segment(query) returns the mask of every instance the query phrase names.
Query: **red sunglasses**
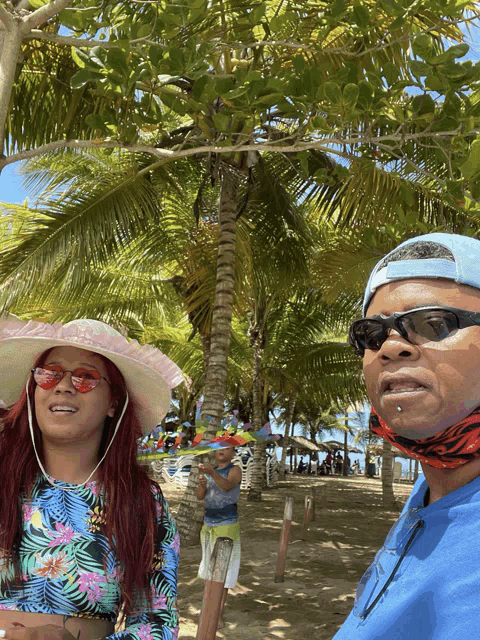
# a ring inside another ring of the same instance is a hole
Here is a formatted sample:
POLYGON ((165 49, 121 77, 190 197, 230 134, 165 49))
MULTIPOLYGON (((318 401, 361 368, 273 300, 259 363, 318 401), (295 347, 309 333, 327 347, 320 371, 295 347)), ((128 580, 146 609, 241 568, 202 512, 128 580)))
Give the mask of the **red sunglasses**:
POLYGON ((96 370, 91 370, 83 368, 78 368, 73 371, 64 370, 60 365, 44 365, 44 367, 36 367, 31 370, 35 381, 37 385, 46 390, 53 388, 62 380, 66 373, 71 373, 71 382, 75 389, 81 393, 86 393, 93 390, 100 382, 103 378, 109 385, 111 383, 96 370))

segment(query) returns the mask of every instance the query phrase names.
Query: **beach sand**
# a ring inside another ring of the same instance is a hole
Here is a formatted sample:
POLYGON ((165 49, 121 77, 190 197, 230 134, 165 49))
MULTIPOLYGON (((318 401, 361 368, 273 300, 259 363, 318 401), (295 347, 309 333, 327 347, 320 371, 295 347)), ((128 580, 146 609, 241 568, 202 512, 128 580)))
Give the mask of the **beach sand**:
MULTIPOLYGON (((381 481, 358 476, 346 478, 339 477, 287 476, 287 480, 278 483, 275 488, 266 490, 261 503, 247 502, 247 491, 242 491, 239 506, 241 531, 242 559, 238 584, 228 595, 224 616, 226 626, 217 632, 217 640, 331 640, 351 609, 358 581, 380 547, 390 527, 398 516, 398 511, 385 511, 382 505, 381 481), (286 495, 294 498, 293 520, 284 583, 275 583, 274 578, 286 495), (315 521, 310 523, 305 540, 301 540, 304 500, 311 485, 327 484, 327 508, 317 506, 315 521)), ((197 624, 203 596, 203 581, 196 578, 201 555, 201 546, 181 548, 179 579, 180 640, 195 640, 197 624)), ((162 489, 175 515, 184 490, 175 485, 162 483, 162 489)), ((395 483, 394 490, 400 507, 407 498, 413 486, 395 483)))

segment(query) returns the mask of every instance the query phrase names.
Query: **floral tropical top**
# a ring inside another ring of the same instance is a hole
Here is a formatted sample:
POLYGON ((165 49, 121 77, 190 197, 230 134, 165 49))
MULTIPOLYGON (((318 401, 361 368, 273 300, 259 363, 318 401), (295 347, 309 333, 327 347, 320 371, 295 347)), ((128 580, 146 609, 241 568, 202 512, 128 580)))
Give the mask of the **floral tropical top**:
MULTIPOLYGON (((74 491, 66 491, 51 485, 43 475, 38 475, 35 481, 31 501, 23 500, 23 519, 24 529, 19 550, 24 585, 16 586, 0 581, 0 609, 104 619, 115 623, 122 603, 119 582, 121 568, 101 526, 104 521, 104 508, 103 491, 100 483, 91 482, 74 491)), ((126 617, 125 630, 107 637, 111 640, 174 640, 178 637, 177 590, 177 574, 179 550, 179 536, 165 500, 156 487, 152 485, 157 507, 160 552, 155 554, 154 567, 150 578, 154 607, 152 611, 147 607, 136 615, 126 617)), ((0 574, 6 576, 6 567, 0 556, 0 574)), ((55 481, 60 486, 73 487, 78 485, 55 481)))

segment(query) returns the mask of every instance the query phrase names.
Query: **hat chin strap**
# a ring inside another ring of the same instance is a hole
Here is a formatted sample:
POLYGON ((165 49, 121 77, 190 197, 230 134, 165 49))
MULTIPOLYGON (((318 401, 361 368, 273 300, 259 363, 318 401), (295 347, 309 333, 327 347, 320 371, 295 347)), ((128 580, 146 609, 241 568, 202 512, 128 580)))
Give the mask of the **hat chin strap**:
POLYGON ((46 472, 41 462, 36 448, 33 429, 32 414, 31 406, 29 398, 28 387, 31 376, 30 376, 26 384, 28 421, 31 437, 37 461, 43 474, 50 484, 65 491, 74 491, 79 489, 89 482, 90 479, 94 474, 105 458, 116 435, 128 405, 129 401, 129 396, 127 391, 126 394, 126 398, 124 406, 120 416, 117 422, 113 436, 102 458, 86 480, 83 483, 72 488, 67 488, 56 484, 55 481, 50 478, 46 472))

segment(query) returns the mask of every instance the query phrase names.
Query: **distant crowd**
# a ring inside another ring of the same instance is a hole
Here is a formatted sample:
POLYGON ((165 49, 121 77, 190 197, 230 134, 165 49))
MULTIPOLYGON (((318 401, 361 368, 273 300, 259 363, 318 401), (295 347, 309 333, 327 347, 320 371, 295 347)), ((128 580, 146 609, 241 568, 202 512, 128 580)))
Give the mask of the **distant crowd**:
POLYGON ((307 475, 324 475, 343 474, 344 464, 346 465, 347 473, 351 475, 359 474, 361 471, 359 461, 356 459, 352 465, 348 454, 345 461, 339 450, 334 456, 329 452, 324 460, 321 462, 317 459, 304 460, 305 456, 301 456, 297 466, 297 473, 307 475))

